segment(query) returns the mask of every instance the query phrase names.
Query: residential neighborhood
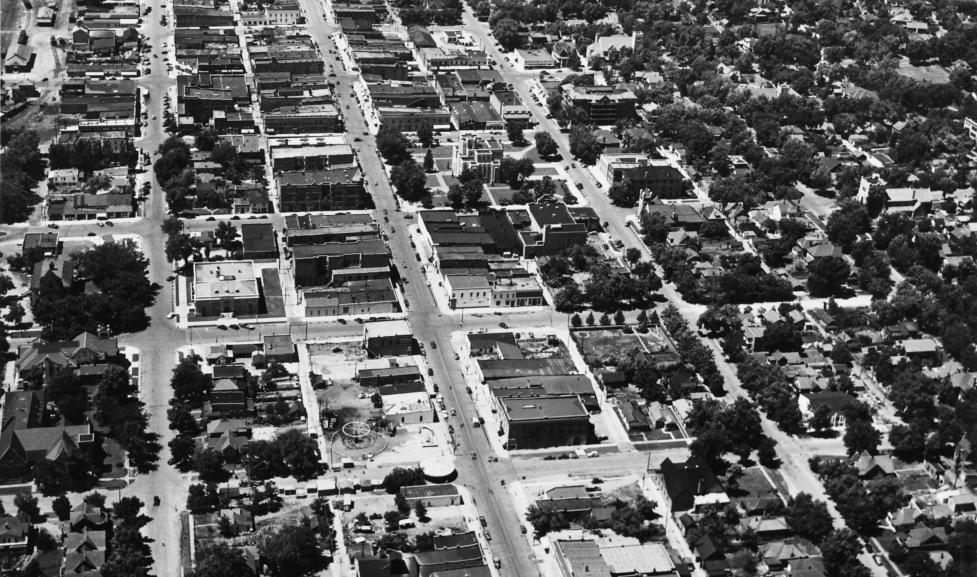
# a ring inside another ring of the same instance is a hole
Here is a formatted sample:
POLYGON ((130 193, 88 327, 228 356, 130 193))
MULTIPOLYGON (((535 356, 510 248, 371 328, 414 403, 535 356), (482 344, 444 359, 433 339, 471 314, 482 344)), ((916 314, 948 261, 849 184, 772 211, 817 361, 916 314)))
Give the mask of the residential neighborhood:
POLYGON ((0 17, 0 326, 0 574, 15 577, 294 577, 977 577, 977 279, 973 189, 977 184, 977 10, 966 2, 600 2, 477 0, 46 0, 5 3, 0 17))

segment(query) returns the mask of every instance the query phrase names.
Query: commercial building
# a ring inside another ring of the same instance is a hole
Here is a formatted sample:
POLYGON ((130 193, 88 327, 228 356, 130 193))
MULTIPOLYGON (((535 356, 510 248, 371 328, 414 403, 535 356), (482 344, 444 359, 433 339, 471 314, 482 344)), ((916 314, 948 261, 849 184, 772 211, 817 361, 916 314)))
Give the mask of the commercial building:
POLYGON ((605 86, 590 86, 566 84, 562 86, 564 110, 569 110, 575 107, 581 108, 589 117, 592 123, 596 125, 613 125, 618 120, 632 117, 635 113, 637 98, 634 93, 627 89, 605 86))
POLYGON ((540 69, 552 68, 556 67, 556 62, 550 53, 540 49, 516 49, 512 60, 523 70, 540 69))
POLYGON ((415 132, 423 127, 435 129, 450 129, 451 121, 450 113, 445 108, 421 108, 394 106, 381 107, 377 109, 381 125, 397 131, 406 132, 415 132))
POLYGON ((507 449, 528 449, 586 444, 591 436, 591 426, 588 412, 578 398, 572 397, 543 397, 530 399, 501 399, 501 415, 500 431, 507 449))
POLYGON ((240 227, 242 248, 242 257, 247 260, 278 259, 278 252, 276 238, 272 223, 267 222, 259 223, 242 223, 240 227))
POLYGON ((435 411, 429 395, 422 381, 413 382, 384 385, 379 388, 379 393, 382 399, 382 410, 387 422, 396 425, 404 425, 428 423, 434 422, 435 411))
POLYGON ((266 130, 271 134, 292 133, 309 133, 342 132, 344 126, 336 107, 331 104, 306 104, 294 106, 283 106, 264 114, 266 130))
POLYGON ((362 175, 358 168, 341 168, 329 170, 321 170, 302 172, 284 172, 276 175, 279 192, 280 212, 298 212, 340 210, 357 210, 367 208, 372 205, 372 200, 364 187, 362 175))
MULTIPOLYGON (((362 270, 366 273, 373 269, 383 269, 389 271, 389 252, 386 244, 381 239, 364 239, 351 242, 332 242, 320 245, 297 245, 292 247, 295 270, 295 281, 297 286, 323 286, 337 283, 337 271, 348 269, 362 270)), ((339 275, 349 279, 349 274, 339 275)))
POLYGON ((259 313, 261 298, 253 261, 219 261, 194 263, 194 275, 191 298, 198 316, 207 317, 217 317, 224 313, 231 313, 235 315, 255 315, 259 313))
POLYGON ((399 312, 400 306, 389 278, 367 280, 351 281, 345 285, 333 288, 316 288, 303 291, 303 296, 305 303, 305 313, 307 317, 384 314, 399 312))
POLYGON ((444 484, 442 485, 425 485, 407 486, 401 487, 400 492, 412 509, 416 507, 416 503, 421 502, 426 507, 433 507, 461 505, 464 501, 456 486, 452 484, 444 484))
POLYGON ((362 238, 377 238, 379 229, 370 214, 338 214, 336 215, 287 215, 284 220, 285 225, 284 232, 286 245, 291 246, 305 244, 323 244, 331 242, 350 242, 362 238))
POLYGON ((299 146, 274 146, 270 150, 272 166, 275 171, 311 171, 326 170, 333 167, 347 166, 355 163, 355 157, 352 147, 344 141, 340 143, 318 144, 299 146))
POLYGON ((472 102, 454 102, 449 104, 452 125, 458 130, 474 130, 478 131, 495 130, 502 130, 506 126, 499 113, 486 102, 474 101, 472 102))

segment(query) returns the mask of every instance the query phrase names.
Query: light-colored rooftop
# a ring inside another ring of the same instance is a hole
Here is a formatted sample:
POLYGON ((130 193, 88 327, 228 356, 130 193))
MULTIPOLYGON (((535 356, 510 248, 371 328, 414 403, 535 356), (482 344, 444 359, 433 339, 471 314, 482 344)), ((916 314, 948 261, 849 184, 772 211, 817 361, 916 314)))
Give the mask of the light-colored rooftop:
POLYGON ((209 299, 257 297, 259 294, 253 261, 222 261, 214 262, 194 263, 194 300, 209 299))

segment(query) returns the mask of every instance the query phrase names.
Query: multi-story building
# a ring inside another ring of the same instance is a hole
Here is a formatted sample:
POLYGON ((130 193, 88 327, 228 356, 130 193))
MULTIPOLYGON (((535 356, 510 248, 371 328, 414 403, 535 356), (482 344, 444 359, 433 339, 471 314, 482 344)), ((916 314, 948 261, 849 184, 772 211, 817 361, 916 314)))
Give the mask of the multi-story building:
POLYGON ((627 179, 635 187, 640 190, 644 190, 660 198, 679 198, 686 195, 683 189, 683 178, 681 172, 664 159, 652 159, 640 154, 603 154, 598 160, 598 168, 609 182, 614 183, 627 179))
POLYGON ((310 133, 343 132, 343 122, 336 107, 332 104, 305 104, 294 106, 283 106, 264 115, 265 126, 269 133, 277 134, 286 133, 310 133))
POLYGON ((309 317, 378 314, 394 313, 401 309, 389 278, 378 279, 355 281, 339 287, 317 288, 303 291, 305 306, 305 315, 309 317))
POLYGON ((257 279, 252 261, 220 261, 216 262, 199 262, 194 264, 194 275, 191 298, 198 316, 205 317, 217 317, 224 313, 231 313, 237 315, 256 315, 259 311, 261 298, 257 279))
POLYGON ((266 6, 263 10, 250 11, 241 13, 241 18, 243 26, 293 26, 302 22, 303 18, 300 6, 296 3, 294 4, 275 4, 270 6, 266 6))
POLYGON ((337 215, 289 215, 284 218, 285 225, 284 234, 287 246, 291 246, 307 244, 322 244, 330 242, 347 242, 351 240, 363 238, 377 238, 379 229, 370 214, 339 214, 337 215))
POLYGON ((295 266, 295 282, 297 286, 321 286, 333 283, 341 277, 345 280, 352 280, 353 273, 372 276, 374 271, 378 269, 389 277, 389 255, 387 245, 380 239, 365 239, 352 242, 338 242, 319 245, 298 245, 291 247, 295 266), (347 274, 342 273, 347 269, 353 269, 347 274))
POLYGON ((572 84, 564 84, 562 88, 564 109, 569 110, 576 106, 587 113, 592 123, 596 125, 613 125, 617 120, 632 117, 635 113, 637 98, 634 93, 627 89, 605 86, 579 86, 572 84))
POLYGON ((446 108, 419 108, 395 106, 377 108, 381 125, 397 131, 406 132, 415 132, 422 127, 437 129, 449 128, 451 124, 451 116, 446 108))
POLYGON ((507 449, 528 449, 587 444, 591 434, 591 426, 588 412, 579 399, 575 397, 564 396, 560 397, 510 398, 500 400, 500 431, 507 449))
POLYGON ((351 165, 356 161, 352 146, 343 142, 338 144, 329 144, 298 146, 275 146, 270 149, 270 154, 273 168, 275 172, 284 171, 314 171, 325 170, 335 167, 342 167, 351 165))
POLYGON ((276 175, 279 192, 280 212, 300 212, 334 210, 359 210, 372 206, 371 196, 365 191, 362 175, 357 168, 343 168, 339 169, 299 172, 284 172, 276 175))
POLYGON ((454 146, 452 158, 452 172, 456 177, 466 170, 477 172, 486 183, 495 184, 496 174, 503 156, 503 146, 501 142, 491 137, 483 138, 471 135, 463 135, 459 140, 458 144, 454 146))
POLYGON ((532 113, 516 92, 507 90, 493 92, 490 97, 490 104, 500 115, 507 125, 516 125, 524 128, 532 122, 532 113))

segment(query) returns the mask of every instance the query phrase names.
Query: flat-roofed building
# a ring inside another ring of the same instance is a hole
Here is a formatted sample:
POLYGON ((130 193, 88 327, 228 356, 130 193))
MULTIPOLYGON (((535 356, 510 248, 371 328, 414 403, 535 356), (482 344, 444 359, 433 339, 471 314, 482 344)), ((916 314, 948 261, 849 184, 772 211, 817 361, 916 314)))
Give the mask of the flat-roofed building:
POLYGON ((423 127, 435 129, 449 128, 451 124, 451 117, 449 111, 444 108, 420 108, 393 106, 381 107, 377 109, 381 125, 391 129, 403 132, 415 132, 423 127))
POLYGON ((270 149, 271 154, 272 166, 275 171, 310 171, 325 170, 335 167, 351 165, 355 162, 355 157, 352 147, 346 142, 337 144, 332 144, 297 146, 277 146, 270 149))
POLYGON ((279 203, 281 212, 298 212, 340 210, 359 210, 372 206, 372 201, 364 186, 362 175, 358 168, 338 168, 333 170, 299 171, 284 172, 276 175, 276 179, 279 189, 279 203))
POLYGON ((342 132, 344 125, 337 109, 333 104, 320 103, 322 104, 308 104, 292 106, 283 106, 264 115, 266 129, 271 133, 303 133, 342 132))
POLYGON ((324 244, 330 242, 350 242, 362 238, 376 238, 378 234, 378 227, 370 214, 339 214, 337 215, 289 215, 285 217, 285 227, 284 231, 286 244, 290 246, 305 244, 324 244))
POLYGON ((225 313, 231 313, 235 315, 255 315, 259 313, 261 297, 253 261, 233 261, 203 262, 194 263, 194 275, 191 298, 198 316, 207 317, 215 317, 225 313))
POLYGON ((637 98, 634 93, 626 89, 607 86, 589 86, 566 84, 562 86, 564 108, 569 110, 577 106, 585 111, 593 124, 600 125, 613 125, 618 120, 632 117, 635 113, 637 98))
POLYGON ((538 49, 516 49, 512 60, 523 70, 553 68, 556 66, 556 62, 552 55, 544 50, 538 49))
POLYGON ((339 287, 310 289, 303 291, 307 317, 383 314, 398 312, 400 308, 392 284, 388 278, 371 280, 353 281, 339 287))
POLYGON ((297 245, 292 248, 295 267, 295 281, 297 286, 323 286, 334 283, 334 275, 341 269, 371 269, 389 267, 389 254, 387 246, 381 239, 365 239, 352 242, 338 243, 328 243, 320 245, 297 245))
POLYGON ((506 448, 510 450, 579 445, 586 444, 591 436, 591 426, 588 412, 579 399, 575 397, 540 397, 542 398, 524 399, 514 398, 501 400, 500 427, 506 448))
POLYGON ((641 154, 625 154, 602 154, 598 160, 597 167, 609 182, 614 183, 620 182, 626 179, 638 190, 645 190, 659 198, 673 199, 685 196, 683 188, 683 178, 681 172, 670 164, 669 160, 659 159, 653 159, 641 154))

